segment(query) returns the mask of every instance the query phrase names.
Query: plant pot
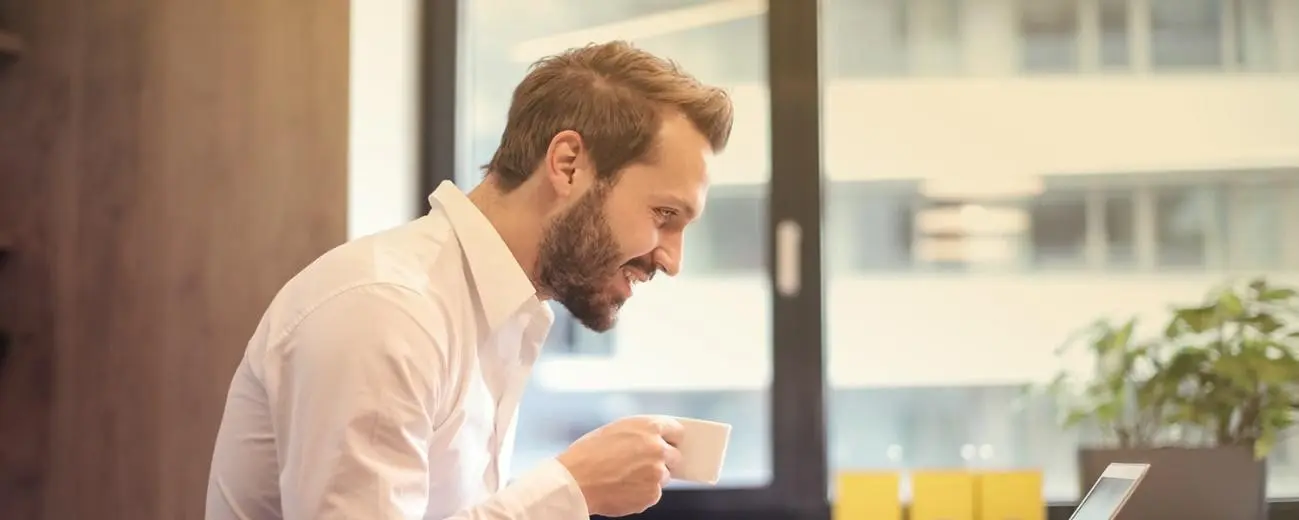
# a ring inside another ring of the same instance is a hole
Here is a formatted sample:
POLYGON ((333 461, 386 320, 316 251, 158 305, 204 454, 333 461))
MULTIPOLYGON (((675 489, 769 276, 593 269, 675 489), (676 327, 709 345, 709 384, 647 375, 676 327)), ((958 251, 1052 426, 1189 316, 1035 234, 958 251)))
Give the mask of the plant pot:
POLYGON ((1082 493, 1086 492, 1111 462, 1150 463, 1150 469, 1117 520, 1266 520, 1267 513, 1265 461, 1255 460, 1251 446, 1233 447, 1212 448, 1079 449, 1082 493))

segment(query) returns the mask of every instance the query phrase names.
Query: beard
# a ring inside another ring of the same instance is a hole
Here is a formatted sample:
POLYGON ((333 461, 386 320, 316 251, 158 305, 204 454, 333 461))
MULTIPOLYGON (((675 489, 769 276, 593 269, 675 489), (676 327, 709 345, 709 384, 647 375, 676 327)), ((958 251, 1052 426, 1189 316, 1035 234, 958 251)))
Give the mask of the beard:
POLYGON ((620 248, 606 217, 604 208, 612 183, 599 183, 566 211, 554 219, 544 232, 539 252, 537 269, 539 285, 586 327, 592 331, 605 332, 615 325, 618 311, 625 302, 624 298, 610 290, 613 280, 621 275, 620 248))

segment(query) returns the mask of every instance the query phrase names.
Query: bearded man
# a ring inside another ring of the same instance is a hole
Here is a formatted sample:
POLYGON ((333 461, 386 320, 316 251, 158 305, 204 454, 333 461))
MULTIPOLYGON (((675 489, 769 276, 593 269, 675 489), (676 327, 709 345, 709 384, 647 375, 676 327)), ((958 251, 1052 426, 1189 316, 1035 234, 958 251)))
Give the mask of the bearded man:
POLYGON ((506 472, 513 445, 513 423, 526 381, 554 318, 545 301, 556 300, 592 331, 609 330, 637 284, 680 270, 685 229, 703 210, 708 186, 707 159, 724 148, 732 128, 732 104, 723 90, 704 85, 669 62, 619 41, 571 50, 537 62, 515 90, 502 139, 480 185, 467 194, 445 182, 430 196, 431 212, 411 223, 338 246, 308 266, 281 288, 262 318, 234 375, 215 448, 207 495, 207 520, 444 520, 585 520, 591 515, 621 516, 645 510, 658 501, 675 461, 682 426, 671 419, 640 417, 619 420, 583 436, 558 457, 511 481, 506 472))

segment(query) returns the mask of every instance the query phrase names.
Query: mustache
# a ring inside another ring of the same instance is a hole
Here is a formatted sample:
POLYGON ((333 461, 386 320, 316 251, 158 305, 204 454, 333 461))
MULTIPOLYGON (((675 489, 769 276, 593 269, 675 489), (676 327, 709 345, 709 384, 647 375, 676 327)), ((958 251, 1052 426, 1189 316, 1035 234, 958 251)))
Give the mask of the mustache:
POLYGON ((622 265, 625 268, 631 268, 639 270, 646 275, 647 281, 652 279, 661 268, 651 259, 647 257, 640 257, 631 260, 622 265))

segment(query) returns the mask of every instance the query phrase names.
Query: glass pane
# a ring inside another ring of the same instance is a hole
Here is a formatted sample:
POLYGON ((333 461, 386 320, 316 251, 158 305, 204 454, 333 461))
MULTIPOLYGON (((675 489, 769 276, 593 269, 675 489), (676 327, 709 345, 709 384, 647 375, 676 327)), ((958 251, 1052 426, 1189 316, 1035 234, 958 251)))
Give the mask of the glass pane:
POLYGON ((823 47, 822 59, 828 77, 887 77, 912 74, 921 75, 950 75, 961 71, 963 62, 961 52, 963 0, 822 0, 823 13, 834 13, 834 16, 822 16, 823 40, 845 43, 823 47))
MULTIPOLYGON (((1156 335, 1171 303, 1193 303, 1230 273, 1223 262, 1246 255, 1258 269, 1285 283, 1299 282, 1294 273, 1262 263, 1293 249, 1283 230, 1299 213, 1265 187, 1238 190, 1228 206, 1222 190, 1247 175, 1241 171, 1212 174, 1213 161, 1198 165, 1196 150, 1140 140, 1108 140, 1128 124, 1161 135, 1183 134, 1182 122, 1170 120, 1160 100, 1201 86, 1193 79, 1151 83, 1139 77, 1062 75, 1046 80, 992 75, 914 78, 898 72, 893 78, 829 76, 823 87, 824 237, 828 455, 831 472, 970 468, 1042 470, 1046 500, 1065 503, 1079 497, 1077 448, 1097 436, 1058 424, 1058 408, 1050 399, 1023 392, 1025 386, 1046 384, 1060 369, 1086 370, 1094 364, 1056 357, 1056 348, 1098 318, 1143 317, 1156 335), (1100 88, 1115 95, 1104 103, 1080 103, 1079 93, 1100 88), (1157 164, 1188 164, 1186 172, 1149 173, 1157 164)), ((1020 57, 1017 0, 967 1, 962 54, 1004 49, 1002 57, 1012 70, 1020 57)), ((1127 5, 1101 1, 1101 29, 1113 50, 1105 65, 1128 63, 1127 5)), ((1292 441, 1269 460, 1273 496, 1299 495, 1299 440, 1292 441)), ((858 32, 841 31, 821 42, 827 57, 880 36, 864 25, 858 32)), ((837 20, 854 2, 834 0, 824 4, 823 20, 837 20)), ((1256 151, 1226 138, 1201 144, 1238 150, 1241 161, 1256 151)), ((1215 107, 1182 107, 1210 119, 1215 107)), ((1239 98, 1249 100, 1250 85, 1242 85, 1239 98)))
POLYGON ((661 277, 641 288, 622 311, 617 328, 599 335, 582 328, 556 305, 557 322, 523 399, 516 433, 515 474, 559 453, 583 433, 625 415, 650 413, 689 416, 731 423, 735 426, 721 483, 727 486, 760 486, 770 481, 771 461, 768 391, 771 376, 769 320, 771 306, 764 259, 768 166, 768 96, 766 86, 765 2, 678 0, 543 1, 477 0, 461 2, 465 12, 462 96, 462 135, 468 140, 456 181, 462 189, 470 189, 482 179, 477 167, 488 162, 501 136, 512 91, 534 59, 590 42, 623 39, 676 62, 703 81, 730 89, 737 114, 729 148, 711 167, 712 185, 707 212, 688 232, 683 274, 675 278, 661 277), (726 319, 718 319, 718 309, 725 309, 726 319))
POLYGON ((1287 184, 1276 182, 1248 184, 1229 187, 1225 215, 1228 228, 1228 247, 1227 256, 1231 267, 1247 269, 1274 269, 1282 267, 1283 257, 1284 227, 1283 198, 1288 188, 1287 184))
POLYGON ((904 4, 904 9, 910 55, 910 69, 912 73, 923 75, 950 75, 961 71, 963 64, 961 51, 963 7, 966 2, 959 0, 907 0, 904 4))
POLYGON ((1135 266, 1136 261, 1135 218, 1134 197, 1131 192, 1117 191, 1104 194, 1104 226, 1106 242, 1107 266, 1118 268, 1135 266))
POLYGON ((1208 264, 1211 229, 1219 221, 1214 217, 1217 210, 1217 190, 1209 186, 1198 186, 1192 187, 1173 186, 1156 188, 1154 197, 1157 262, 1160 267, 1201 267, 1208 264))
POLYGON ((1246 70, 1273 70, 1276 65, 1276 48, 1277 42, 1274 36, 1273 0, 1238 0, 1231 4, 1235 10, 1236 27, 1236 55, 1232 58, 1246 70))
POLYGON ((839 77, 899 76, 907 71, 907 0, 826 0, 824 4, 833 4, 837 16, 822 18, 822 30, 827 41, 853 41, 852 45, 835 46, 825 49, 824 60, 827 75, 839 77))
POLYGON ((1129 0, 1099 0, 1099 18, 1101 45, 1101 66, 1105 68, 1124 68, 1129 66, 1130 60, 1129 21, 1129 0))
POLYGON ((1079 52, 1079 14, 1077 3, 1072 0, 1019 0, 1020 18, 1019 25, 1022 41, 1022 67, 1028 71, 1064 71, 1077 69, 1079 52))
POLYGON ((827 220, 828 229, 823 230, 827 241, 844 244, 844 247, 826 251, 826 261, 832 271, 845 270, 870 270, 893 271, 910 269, 913 265, 913 247, 916 231, 914 208, 919 196, 917 183, 911 182, 894 183, 838 183, 827 195, 826 210, 835 214, 827 220))
POLYGON ((1150 0, 1151 15, 1151 63, 1153 68, 1161 69, 1221 67, 1223 63, 1222 0, 1150 0))
POLYGON ((1034 201, 1032 212, 1032 230, 1031 239, 1034 264, 1039 267, 1064 266, 1080 266, 1086 263, 1087 219, 1087 193, 1083 190, 1060 190, 1056 193, 1048 192, 1034 201))

